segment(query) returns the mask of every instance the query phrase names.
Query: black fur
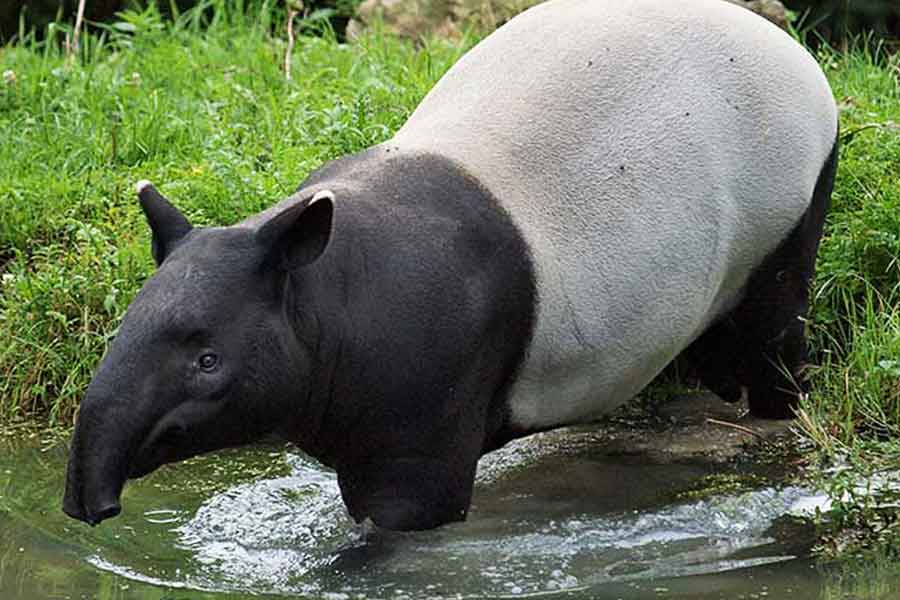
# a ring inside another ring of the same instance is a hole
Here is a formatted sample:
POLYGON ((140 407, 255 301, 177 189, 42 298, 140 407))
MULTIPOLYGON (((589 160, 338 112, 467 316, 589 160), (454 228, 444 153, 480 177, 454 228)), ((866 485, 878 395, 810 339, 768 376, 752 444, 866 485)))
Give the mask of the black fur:
POLYGON ((153 186, 148 184, 142 187, 138 192, 141 207, 151 228, 152 233, 151 252, 158 267, 165 259, 177 246, 180 241, 191 231, 192 227, 185 217, 162 196, 153 186))
POLYGON ((296 196, 234 227, 196 229, 152 188, 144 187, 141 199, 153 229, 159 269, 136 296, 82 403, 70 454, 63 510, 74 517, 94 524, 117 514, 125 478, 143 476, 162 464, 216 449, 248 443, 279 433, 335 469, 349 513, 392 529, 424 529, 464 518, 469 506, 477 460, 505 422, 506 394, 530 341, 537 299, 529 249, 511 220, 489 193, 447 159, 376 148, 331 163, 312 175, 296 196), (200 369, 200 358, 211 354, 217 357, 216 370, 200 369))
POLYGON ((702 334, 684 353, 703 384, 726 401, 737 401, 741 396, 741 386, 747 387, 750 412, 754 416, 774 419, 793 418, 799 395, 809 389, 802 370, 807 358, 804 318, 808 312, 810 284, 814 274, 816 254, 822 234, 838 161, 838 138, 821 171, 808 209, 787 239, 753 272, 746 285, 745 296, 737 307, 702 334))
POLYGON ((304 404, 318 408, 310 428, 310 414, 291 424, 289 436, 298 439, 301 447, 337 469, 342 493, 351 514, 358 518, 377 514, 376 523, 395 528, 421 528, 464 518, 469 503, 476 462, 505 422, 506 393, 532 336, 536 297, 533 270, 528 247, 506 213, 484 188, 445 158, 378 147, 331 163, 309 177, 300 189, 327 188, 336 196, 331 244, 321 260, 292 274, 289 290, 296 294, 292 304, 298 338, 316 340, 314 397, 304 404))

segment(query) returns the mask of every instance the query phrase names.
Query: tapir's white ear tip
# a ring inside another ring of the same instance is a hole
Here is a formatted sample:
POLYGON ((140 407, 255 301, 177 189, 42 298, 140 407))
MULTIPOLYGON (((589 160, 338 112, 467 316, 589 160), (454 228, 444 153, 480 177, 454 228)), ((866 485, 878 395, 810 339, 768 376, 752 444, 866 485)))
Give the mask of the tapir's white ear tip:
POLYGON ((152 183, 148 180, 141 180, 137 182, 135 187, 137 195, 140 195, 145 190, 150 187, 152 187, 152 183))
POLYGON ((325 199, 331 200, 333 202, 335 198, 334 193, 330 190, 325 189, 317 192, 310 200, 307 206, 310 206, 314 203, 320 200, 325 199))

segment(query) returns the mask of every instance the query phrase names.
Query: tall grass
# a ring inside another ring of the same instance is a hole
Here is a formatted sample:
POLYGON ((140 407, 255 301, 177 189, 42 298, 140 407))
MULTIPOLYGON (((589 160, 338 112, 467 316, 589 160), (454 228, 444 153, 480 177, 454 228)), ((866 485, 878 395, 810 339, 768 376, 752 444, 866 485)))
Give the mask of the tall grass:
POLYGON ((872 287, 884 297, 889 297, 900 282, 900 146, 900 54, 884 55, 877 44, 873 50, 870 43, 860 42, 847 54, 838 54, 828 48, 820 52, 819 59, 828 76, 841 112, 842 141, 840 164, 825 236, 818 257, 818 282, 814 304, 816 321, 829 327, 837 323, 844 311, 848 294, 858 302, 863 300, 868 287, 872 287))
POLYGON ((828 348, 820 353, 821 359, 810 373, 816 389, 804 403, 800 422, 819 447, 833 455, 846 455, 862 440, 878 443, 897 444, 900 451, 900 312, 897 308, 897 297, 886 298, 879 295, 872 287, 868 287, 862 304, 848 294, 844 298, 844 326, 836 334, 839 338, 829 339, 828 348))
POLYGON ((862 43, 845 55, 826 49, 818 54, 841 108, 842 142, 840 164, 827 225, 818 258, 811 330, 817 361, 811 372, 813 392, 803 404, 802 428, 818 447, 833 456, 845 456, 855 450, 870 449, 868 463, 879 456, 885 463, 900 458, 900 55, 884 55, 876 44, 862 43))
POLYGON ((829 494, 833 505, 821 538, 823 550, 832 552, 875 545, 896 547, 900 532, 897 508, 900 494, 890 482, 900 463, 900 54, 888 55, 869 39, 860 41, 847 54, 825 49, 818 53, 841 109, 842 141, 840 164, 824 239, 819 254, 810 331, 815 360, 809 371, 813 390, 801 404, 797 428, 815 449, 809 456, 813 478, 829 494))
POLYGON ((90 375, 127 304, 152 269, 147 229, 134 198, 133 182, 150 178, 198 224, 230 224, 289 194, 312 169, 327 160, 381 142, 397 129, 429 88, 465 49, 435 40, 419 47, 376 34, 352 46, 339 44, 332 35, 300 38, 295 52, 293 82, 287 82, 281 69, 285 44, 278 12, 269 10, 263 1, 255 11, 212 0, 168 22, 154 8, 126 13, 100 33, 84 37, 78 62, 70 65, 51 34, 41 43, 33 36, 0 52, 0 154, 0 329, 0 419, 30 416, 58 424, 69 423, 90 375))

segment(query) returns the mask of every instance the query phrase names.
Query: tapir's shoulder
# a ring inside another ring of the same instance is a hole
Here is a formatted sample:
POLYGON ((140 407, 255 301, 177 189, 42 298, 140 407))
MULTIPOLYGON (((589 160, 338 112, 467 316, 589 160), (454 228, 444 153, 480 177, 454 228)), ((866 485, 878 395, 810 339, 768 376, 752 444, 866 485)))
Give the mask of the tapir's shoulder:
MULTIPOLYGON (((322 259, 313 266, 318 298, 340 307, 340 329, 353 332, 354 339, 366 341, 346 350, 359 364, 381 364, 390 356, 392 365, 415 365, 417 379, 441 381, 447 373, 457 373, 459 378, 480 377, 477 392, 490 398, 488 411, 495 430, 505 417, 505 393, 496 393, 498 386, 510 383, 531 339, 537 308, 536 276, 529 245, 511 218, 490 191, 458 164, 438 154, 413 151, 389 142, 324 165, 304 181, 298 194, 304 197, 314 190, 330 189, 334 205, 332 238, 322 259), (494 382, 480 390, 486 381, 494 382)), ((384 381, 403 375, 403 368, 379 375, 384 381)), ((446 386, 425 395, 431 401, 447 390, 446 386)), ((453 386, 469 385, 456 381, 453 386)))
POLYGON ((470 237, 484 236, 495 241, 519 237, 518 233, 504 209, 491 192, 460 164, 443 155, 406 148, 391 141, 330 161, 310 173, 292 196, 269 209, 243 222, 249 227, 264 219, 266 213, 326 190, 333 195, 335 206, 335 228, 345 224, 360 229, 377 230, 387 244, 389 238, 431 237, 457 230, 456 238, 464 233, 470 237))

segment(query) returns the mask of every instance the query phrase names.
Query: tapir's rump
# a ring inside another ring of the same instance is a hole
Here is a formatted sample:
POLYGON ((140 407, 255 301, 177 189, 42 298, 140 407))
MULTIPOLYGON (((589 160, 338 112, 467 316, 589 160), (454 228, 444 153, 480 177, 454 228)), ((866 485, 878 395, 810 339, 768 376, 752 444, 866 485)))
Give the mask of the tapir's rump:
POLYGON ((494 194, 527 239, 537 268, 539 311, 532 345, 512 398, 513 419, 523 427, 545 427, 582 419, 615 407, 635 394, 692 340, 738 301, 749 275, 795 227, 809 206, 818 177, 835 141, 837 114, 828 83, 813 57, 783 31, 749 11, 721 0, 552 0, 519 15, 464 56, 432 90, 390 144, 440 153, 460 163, 494 194))

